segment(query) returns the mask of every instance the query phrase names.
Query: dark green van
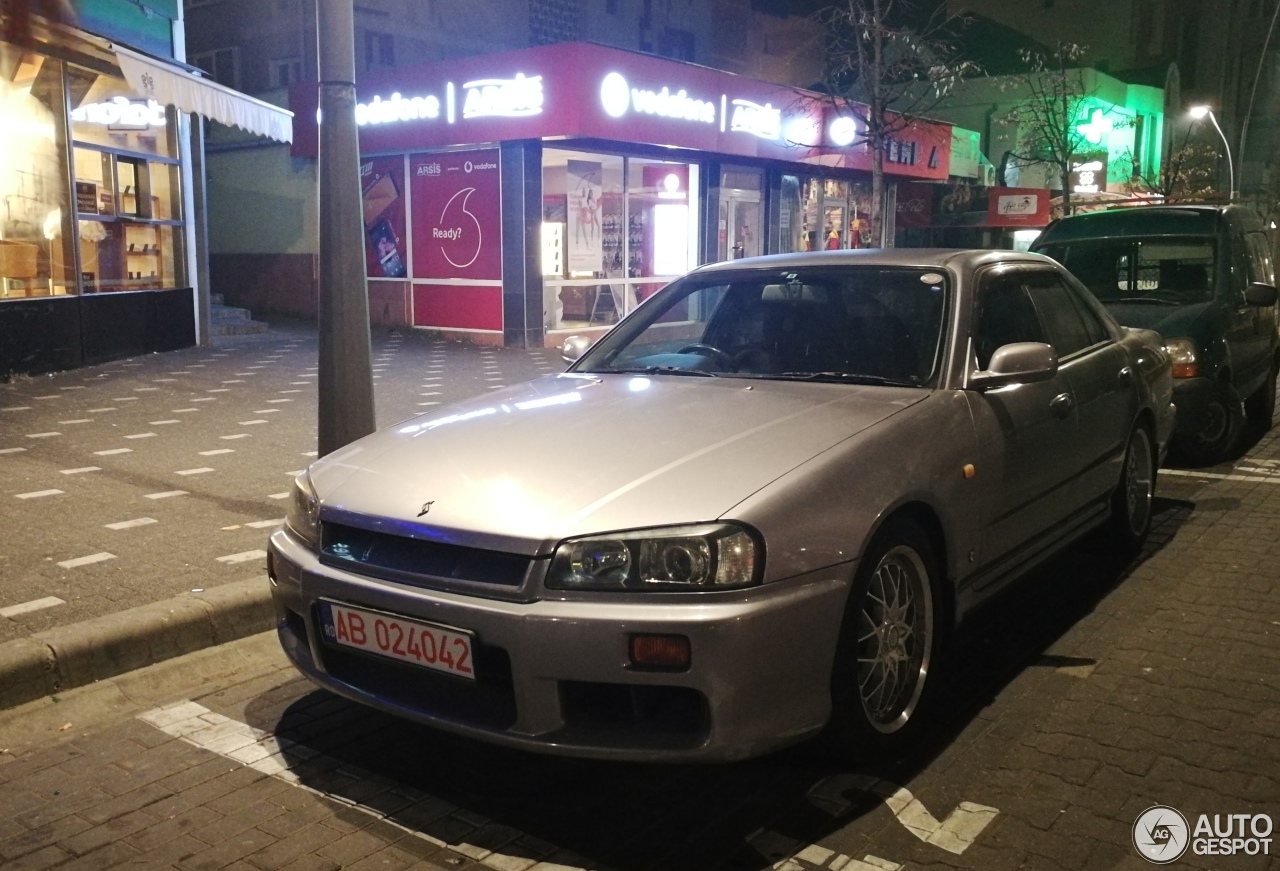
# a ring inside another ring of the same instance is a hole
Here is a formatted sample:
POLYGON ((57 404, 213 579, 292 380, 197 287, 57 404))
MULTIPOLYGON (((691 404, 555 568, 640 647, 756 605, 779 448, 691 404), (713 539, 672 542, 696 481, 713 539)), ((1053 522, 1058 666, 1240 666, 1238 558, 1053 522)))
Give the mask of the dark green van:
POLYGON ((1178 421, 1172 447, 1176 455, 1193 464, 1215 463, 1233 455, 1245 418, 1260 428, 1270 429, 1275 405, 1278 366, 1277 302, 1272 255, 1263 222, 1255 212, 1241 206, 1145 206, 1073 215, 1050 224, 1031 247, 1065 265, 1124 325, 1159 331, 1172 358, 1178 421))

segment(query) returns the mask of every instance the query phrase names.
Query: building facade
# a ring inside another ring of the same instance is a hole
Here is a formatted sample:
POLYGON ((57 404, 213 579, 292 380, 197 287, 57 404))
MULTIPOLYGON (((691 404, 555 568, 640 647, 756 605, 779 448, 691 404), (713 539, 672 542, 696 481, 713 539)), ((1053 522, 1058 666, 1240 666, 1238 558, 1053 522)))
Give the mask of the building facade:
POLYGON ((227 104, 221 118, 288 139, 288 114, 220 89, 215 96, 181 64, 181 12, 177 0, 87 0, 77 6, 75 21, 61 23, 35 18, 26 33, 5 25, 6 40, 0 43, 0 125, 6 134, 0 153, 0 376, 69 368, 141 353, 193 345, 199 338, 209 307, 199 292, 198 206, 193 187, 190 111, 205 111, 210 99, 227 104))

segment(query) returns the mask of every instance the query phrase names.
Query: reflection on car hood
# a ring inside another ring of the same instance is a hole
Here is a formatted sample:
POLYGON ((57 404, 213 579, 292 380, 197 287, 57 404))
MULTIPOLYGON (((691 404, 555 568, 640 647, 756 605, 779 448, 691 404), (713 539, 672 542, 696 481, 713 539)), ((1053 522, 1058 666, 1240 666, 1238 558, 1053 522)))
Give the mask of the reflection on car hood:
POLYGON ((324 517, 395 533, 513 552, 542 553, 563 537, 600 531, 714 520, 755 491, 837 443, 927 397, 928 390, 705 377, 562 374, 499 391, 382 430, 329 455, 310 467, 324 517))
POLYGON ((1155 304, 1109 303, 1105 306, 1117 321, 1124 326, 1154 330, 1167 338, 1193 335, 1197 328, 1196 322, 1203 317, 1211 317, 1214 307, 1212 301, 1179 306, 1171 306, 1155 304))

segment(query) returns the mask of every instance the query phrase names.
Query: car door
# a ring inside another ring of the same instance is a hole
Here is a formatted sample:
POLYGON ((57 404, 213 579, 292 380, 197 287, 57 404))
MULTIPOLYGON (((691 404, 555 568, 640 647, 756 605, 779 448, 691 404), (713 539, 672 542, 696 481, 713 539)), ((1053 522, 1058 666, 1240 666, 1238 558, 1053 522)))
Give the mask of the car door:
POLYGON ((1136 374, 1130 365, 1129 355, 1075 286, 1056 270, 1047 268, 1026 270, 1026 286, 1049 339, 1059 357, 1059 373, 1068 379, 1076 406, 1078 433, 1062 461, 1070 466, 1062 493, 1068 510, 1079 510, 1110 494, 1118 481, 1121 462, 1136 409, 1136 374))
MULTIPOLYGON (((1077 429, 1076 404, 1067 374, 1060 372, 1048 380, 979 391, 968 391, 983 452, 983 465, 977 472, 994 478, 984 490, 982 563, 990 566, 1047 533, 1071 512, 1061 489, 1070 478, 1075 461, 1072 455, 1077 429)), ((973 365, 984 370, 997 347, 1016 342, 1044 342, 1048 339, 1024 284, 1023 269, 990 270, 979 277, 973 317, 973 365)))
POLYGON ((1252 258, 1242 233, 1230 235, 1230 265, 1227 286, 1219 289, 1220 296, 1225 300, 1228 322, 1226 337, 1232 372, 1232 381, 1242 398, 1258 386, 1269 370, 1271 363, 1272 338, 1270 332, 1275 326, 1259 307, 1248 305, 1245 301, 1245 290, 1253 276, 1252 258))

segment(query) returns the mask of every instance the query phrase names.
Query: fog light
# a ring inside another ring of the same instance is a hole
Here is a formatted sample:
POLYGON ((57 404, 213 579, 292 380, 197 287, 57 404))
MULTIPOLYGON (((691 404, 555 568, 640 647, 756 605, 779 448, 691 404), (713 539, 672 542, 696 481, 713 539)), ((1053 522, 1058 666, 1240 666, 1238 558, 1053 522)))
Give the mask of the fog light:
POLYGON ((675 635, 635 634, 630 636, 630 660, 632 665, 643 668, 687 671, 691 662, 690 640, 685 636, 675 635))

